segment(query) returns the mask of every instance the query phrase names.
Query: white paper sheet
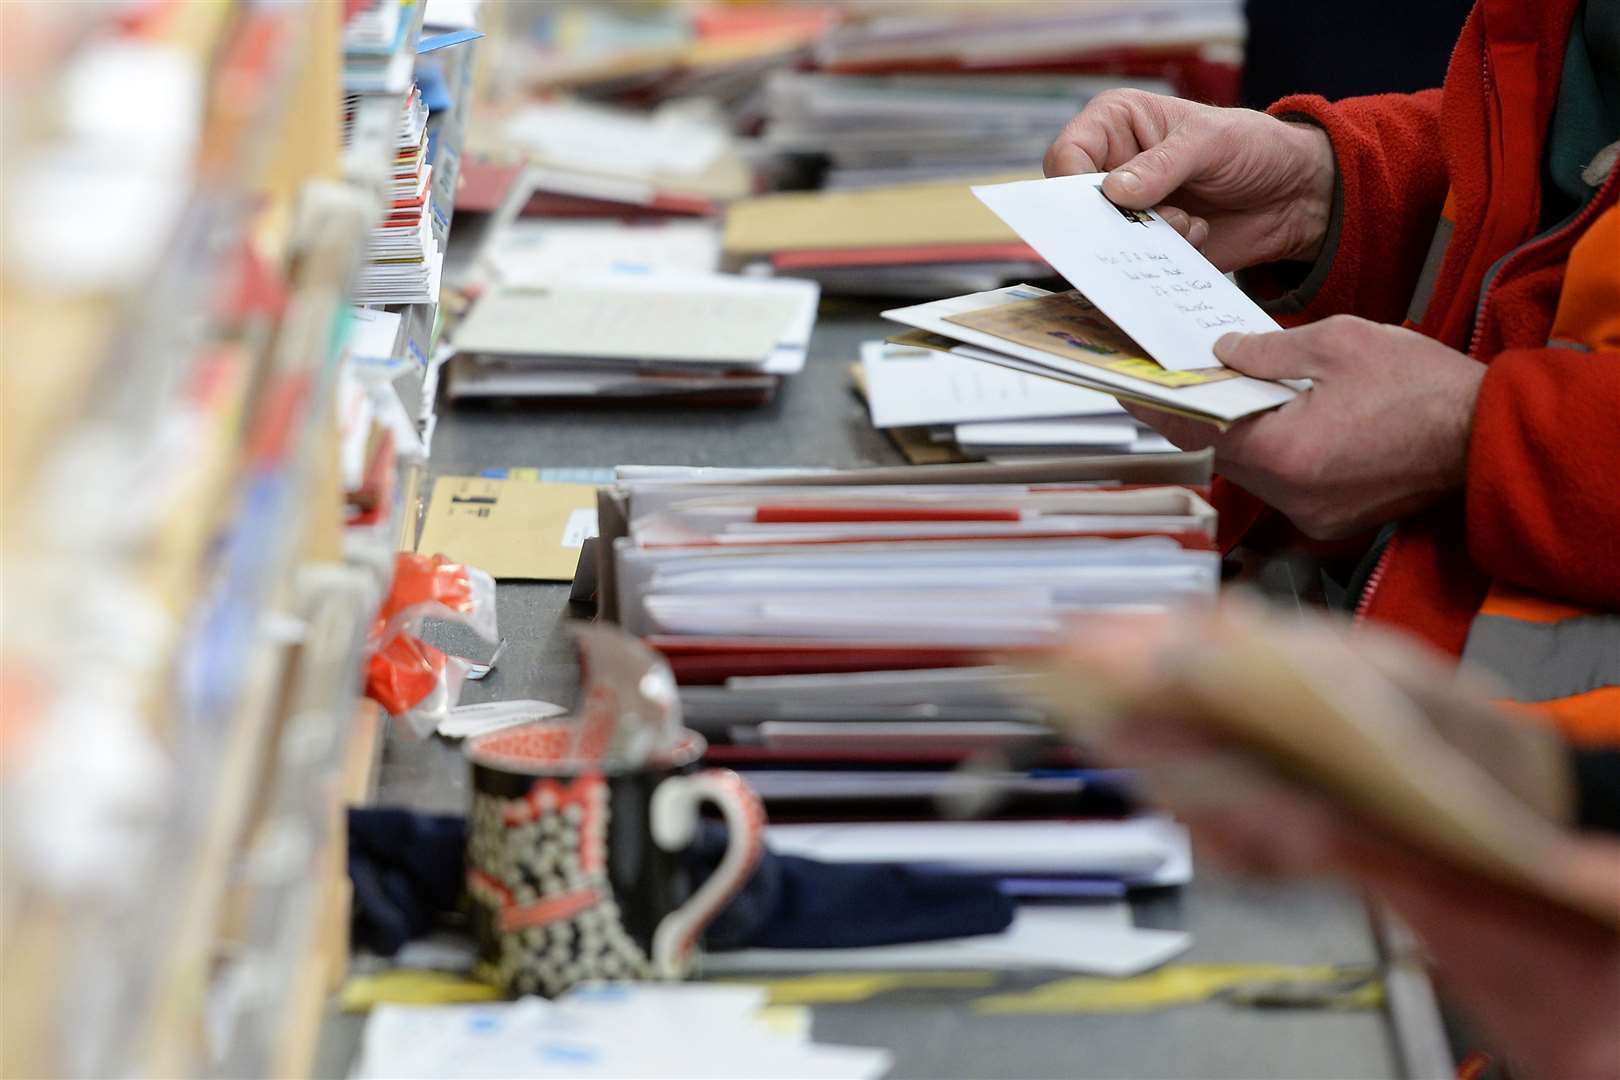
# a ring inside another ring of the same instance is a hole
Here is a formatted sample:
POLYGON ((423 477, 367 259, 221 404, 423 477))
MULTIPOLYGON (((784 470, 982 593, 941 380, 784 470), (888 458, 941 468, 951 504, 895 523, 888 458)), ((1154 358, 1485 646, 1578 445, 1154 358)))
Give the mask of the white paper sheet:
POLYGON ((715 273, 720 265, 720 242, 718 226, 711 222, 672 222, 655 225, 640 225, 617 222, 576 222, 546 220, 516 220, 490 241, 484 255, 496 275, 506 284, 533 285, 566 282, 582 276, 609 273, 715 273))
POLYGON ((770 826, 767 835, 767 846, 774 852, 834 862, 905 862, 938 864, 1005 873, 1068 873, 1118 877, 1139 883, 1168 886, 1186 884, 1192 875, 1190 840, 1184 827, 1166 817, 1146 816, 1118 822, 959 822, 818 824, 770 826))
POLYGON ((1076 386, 1056 384, 1050 379, 931 350, 874 341, 861 344, 866 394, 874 426, 881 428, 980 421, 1123 414, 1122 406, 1108 395, 1076 386))
POLYGON ((1096 173, 972 188, 975 194, 1075 287, 1167 369, 1183 370, 1223 366, 1213 353, 1213 342, 1228 332, 1278 331, 1279 325, 1154 211, 1123 211, 1104 196, 1099 188, 1106 174, 1096 173))
POLYGON ((1134 975, 1158 966, 1191 947, 1191 935, 1182 931, 1139 929, 1131 924, 1129 903, 1121 902, 1019 908, 1012 925, 1001 934, 923 943, 850 949, 793 950, 756 949, 705 955, 702 965, 706 974, 721 975, 806 970, 1025 969, 1058 970, 1113 977, 1134 975))
POLYGON ((443 30, 454 29, 476 29, 481 0, 427 0, 423 25, 443 30))
POLYGON ((658 174, 697 175, 713 164, 728 147, 729 137, 722 124, 687 115, 676 109, 663 109, 652 114, 585 103, 562 100, 530 103, 515 112, 505 124, 505 137, 513 145, 548 162, 630 177, 650 177, 658 174))
POLYGON ((382 309, 351 306, 350 354, 359 359, 384 359, 392 356, 402 314, 382 309))
POLYGON ((764 991, 751 987, 639 984, 582 990, 555 1002, 530 997, 509 1003, 439 1006, 382 1005, 373 1010, 367 1022, 361 1056, 353 1075, 361 1080, 425 1076, 449 1080, 496 1077, 513 1078, 720 1080, 872 1080, 888 1071, 892 1058, 888 1051, 812 1044, 799 1033, 767 1026, 756 1016, 764 1001, 764 991))
POLYGON ((955 440, 964 447, 993 446, 1132 447, 1137 440, 1138 428, 1133 418, 1123 417, 1109 419, 1058 419, 1016 422, 978 422, 957 424, 954 430, 955 440))
POLYGON ((673 363, 711 363, 734 367, 763 365, 801 310, 801 300, 788 295, 758 296, 706 288, 690 288, 675 280, 659 289, 630 290, 609 278, 588 284, 532 289, 498 287, 480 299, 456 333, 457 352, 510 357, 624 358, 673 363))
POLYGON ((764 374, 792 374, 802 368, 813 330, 820 290, 814 282, 791 278, 755 279, 727 274, 589 274, 545 289, 502 285, 478 302, 457 331, 455 344, 459 352, 523 358, 630 360, 757 368, 764 374))

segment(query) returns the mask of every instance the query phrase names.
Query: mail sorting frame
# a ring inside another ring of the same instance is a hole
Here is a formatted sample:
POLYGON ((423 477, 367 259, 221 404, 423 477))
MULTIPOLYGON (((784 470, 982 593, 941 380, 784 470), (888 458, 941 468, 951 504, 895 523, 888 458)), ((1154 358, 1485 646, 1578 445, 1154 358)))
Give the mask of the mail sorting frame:
MULTIPOLYGON (((868 1000, 813 1008, 813 1037, 826 1042, 886 1046, 895 1052, 895 1078, 1068 1077, 1450 1077, 1453 1069, 1428 980, 1414 964, 1396 963, 1384 1010, 1263 1009, 1212 1002, 1153 1012, 1106 1014, 984 1014, 973 1007, 979 997, 1027 991, 1068 976, 1064 973, 997 973, 989 988, 901 988, 868 1000)), ((847 376, 860 342, 890 333, 875 304, 853 310, 840 301, 817 325, 806 371, 786 381, 775 403, 760 409, 484 407, 443 409, 433 448, 431 475, 470 475, 490 467, 656 465, 853 467, 904 463, 885 436, 872 428, 847 376)), ((1382 962, 1384 936, 1357 894, 1332 885, 1262 883, 1228 876, 1201 861, 1193 885, 1174 893, 1133 902, 1138 925, 1191 929, 1195 945, 1171 963, 1369 964, 1382 962)), ((532 698, 571 704, 577 689, 577 668, 563 621, 590 612, 570 606, 567 585, 503 582, 498 591, 500 633, 507 643, 497 668, 484 682, 468 684, 463 701, 532 698)), ((468 804, 467 771, 458 746, 442 741, 411 742, 390 729, 383 741, 376 802, 436 812, 465 812, 468 804)), ((318 1062, 325 1075, 344 1076, 359 1045, 361 1019, 332 1012, 318 1062)))

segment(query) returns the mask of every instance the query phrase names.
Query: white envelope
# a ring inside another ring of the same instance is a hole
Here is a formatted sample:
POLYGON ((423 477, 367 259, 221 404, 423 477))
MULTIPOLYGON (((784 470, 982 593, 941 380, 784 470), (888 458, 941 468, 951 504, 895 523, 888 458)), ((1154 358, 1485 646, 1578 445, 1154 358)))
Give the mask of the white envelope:
POLYGON ((1122 210, 1100 191, 1105 172, 973 187, 974 193, 1089 300, 1168 370, 1183 370, 1223 366, 1213 353, 1213 343, 1226 333, 1277 331, 1282 327, 1155 212, 1122 210))

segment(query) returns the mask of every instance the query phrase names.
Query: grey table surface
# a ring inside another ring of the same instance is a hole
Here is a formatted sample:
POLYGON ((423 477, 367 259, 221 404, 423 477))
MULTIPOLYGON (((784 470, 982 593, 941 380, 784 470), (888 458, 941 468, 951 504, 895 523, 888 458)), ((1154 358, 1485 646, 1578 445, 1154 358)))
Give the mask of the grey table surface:
MULTIPOLYGON (((1393 1077, 1403 1072, 1390 1019, 1383 1011, 1261 1010, 1211 1003, 1146 1013, 1103 1015, 987 1015, 974 1013, 968 995, 904 990, 869 1001, 815 1008, 812 1034, 820 1041, 889 1047, 895 1054, 894 1077, 1393 1077)), ((806 370, 789 381, 773 404, 756 410, 700 410, 495 408, 443 409, 431 457, 434 475, 462 474, 493 466, 599 466, 626 463, 737 466, 898 464, 901 457, 869 421, 847 378, 861 341, 884 333, 877 306, 825 305, 806 370)), ((1373 964, 1378 953, 1366 910, 1355 895, 1329 885, 1246 882, 1201 865, 1195 883, 1175 895, 1136 905, 1138 923, 1189 928, 1196 943, 1177 963, 1373 964)), ((497 670, 481 683, 469 684, 466 700, 534 697, 570 705, 577 688, 576 669, 562 622, 571 613, 565 585, 507 584, 499 588, 499 623, 507 646, 497 670)), ((412 742, 390 735, 383 747, 378 802, 460 813, 468 802, 466 769, 456 748, 440 741, 412 742)), ((321 1068, 340 1075, 357 1039, 357 1021, 349 1017, 329 1025, 321 1068)), ((1002 990, 1042 982, 1033 976, 1008 976, 1002 990)))

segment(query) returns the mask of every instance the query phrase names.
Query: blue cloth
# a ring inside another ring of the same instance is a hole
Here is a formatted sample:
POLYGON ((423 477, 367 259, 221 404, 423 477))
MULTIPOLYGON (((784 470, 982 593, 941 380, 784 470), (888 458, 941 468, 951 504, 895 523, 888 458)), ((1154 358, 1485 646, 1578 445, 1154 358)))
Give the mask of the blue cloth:
POLYGON ((464 818, 455 815, 439 816, 385 808, 351 808, 348 813, 348 869, 353 887, 353 941, 381 955, 391 956, 410 940, 431 930, 442 914, 456 910, 464 886, 466 831, 464 818))
MULTIPOLYGON (((943 876, 919 871, 902 864, 838 864, 767 852, 752 878, 715 919, 705 934, 705 947, 713 951, 753 948, 805 949, 870 947, 998 933, 1009 927, 1016 910, 1015 901, 1003 893, 993 878, 943 876)), ((685 855, 695 879, 706 877, 718 863, 726 847, 725 827, 706 822, 697 842, 685 855)))
MULTIPOLYGON (((994 878, 952 876, 896 864, 833 864, 766 852, 752 877, 709 926, 704 945, 714 951, 748 948, 848 948, 937 940, 999 932, 1011 924, 1016 905, 994 878)), ((466 829, 464 817, 417 814, 399 809, 352 808, 349 812, 349 873, 354 886, 354 939, 373 951, 389 957, 458 908, 464 883, 466 829)), ((682 855, 694 882, 705 880, 724 854, 727 833, 721 824, 706 821, 697 842, 682 855)))

